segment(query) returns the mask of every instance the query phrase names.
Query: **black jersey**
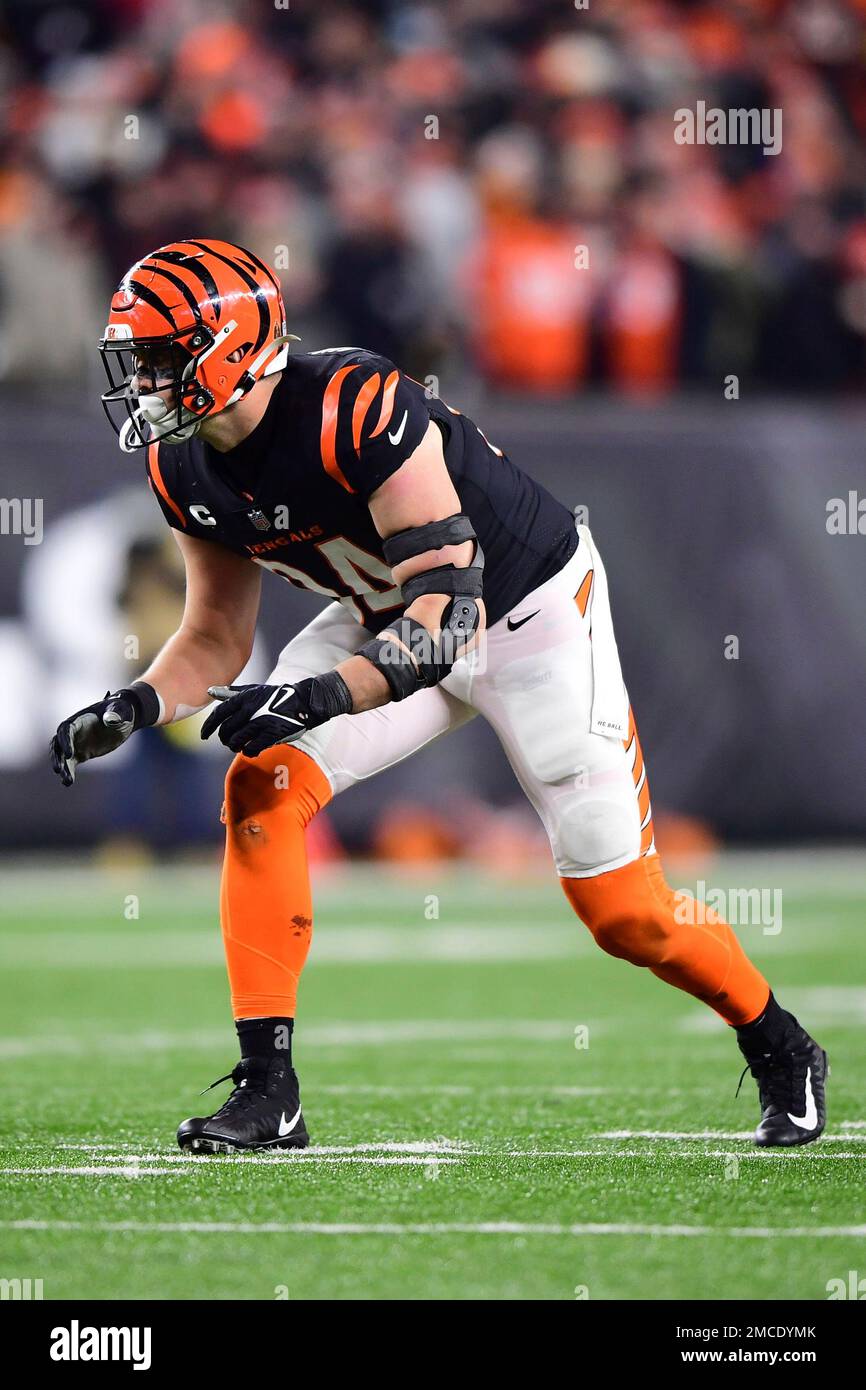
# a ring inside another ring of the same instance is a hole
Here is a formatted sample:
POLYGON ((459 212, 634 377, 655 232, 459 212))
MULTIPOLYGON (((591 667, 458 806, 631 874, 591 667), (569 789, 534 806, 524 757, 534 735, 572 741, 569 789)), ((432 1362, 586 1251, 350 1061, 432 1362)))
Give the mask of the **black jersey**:
POLYGON ((494 623, 566 563, 578 543, 572 514, 489 442, 469 418, 450 408, 380 356, 356 348, 339 348, 290 357, 259 424, 237 447, 223 454, 198 438, 181 444, 154 443, 148 450, 148 475, 167 522, 178 530, 244 555, 296 585, 345 603, 358 621, 376 633, 404 608, 367 505, 370 495, 407 460, 421 442, 432 418, 442 432, 445 461, 463 510, 472 523, 485 555, 484 592, 488 624, 494 623))

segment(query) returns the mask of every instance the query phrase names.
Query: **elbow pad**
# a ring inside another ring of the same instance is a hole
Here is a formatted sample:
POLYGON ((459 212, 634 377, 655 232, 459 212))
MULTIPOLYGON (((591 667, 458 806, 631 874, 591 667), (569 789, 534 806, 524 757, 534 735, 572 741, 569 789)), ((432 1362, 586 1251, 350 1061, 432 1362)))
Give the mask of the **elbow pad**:
POLYGON ((391 568, 430 550, 463 543, 469 540, 475 541, 475 553, 471 566, 459 568, 451 564, 436 567, 413 576, 404 583, 401 592, 407 607, 422 594, 446 594, 455 598, 464 596, 472 598, 482 597, 484 556, 472 524, 464 514, 459 513, 445 519, 399 532, 383 541, 383 555, 391 568))
POLYGON ((386 678, 394 700, 400 700, 422 687, 432 687, 445 678, 479 626, 480 612, 477 600, 482 597, 484 556, 470 521, 464 514, 457 514, 446 519, 400 532, 383 542, 383 554, 392 568, 406 560, 429 550, 475 540, 475 553, 471 566, 460 568, 451 564, 436 567, 411 577, 402 587, 402 596, 407 606, 424 594, 445 594, 451 598, 443 613, 440 636, 438 642, 424 625, 410 617, 405 617, 389 629, 399 640, 390 636, 374 638, 359 650, 386 678))

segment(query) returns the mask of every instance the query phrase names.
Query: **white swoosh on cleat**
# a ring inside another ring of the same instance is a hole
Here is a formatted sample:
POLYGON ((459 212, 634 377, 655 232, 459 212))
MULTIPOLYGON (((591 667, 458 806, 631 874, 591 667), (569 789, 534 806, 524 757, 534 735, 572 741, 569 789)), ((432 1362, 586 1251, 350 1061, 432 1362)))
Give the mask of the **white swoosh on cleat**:
POLYGON ((288 1134, 296 1127, 301 1115, 301 1108, 299 1104, 298 1110, 290 1121, 286 1122, 285 1112, 282 1113, 278 1129, 279 1136, 282 1137, 288 1134))
POLYGON ((408 415, 408 410, 405 410, 399 429, 394 433, 388 432, 388 437, 393 446, 398 445, 403 435, 407 421, 408 415))
POLYGON ((814 1129, 817 1124, 817 1110, 813 1094, 811 1082, 811 1068, 807 1068, 805 1087, 806 1093, 806 1101, 805 1114, 801 1116, 796 1116, 788 1112, 788 1117, 791 1122, 802 1129, 809 1130, 814 1129))

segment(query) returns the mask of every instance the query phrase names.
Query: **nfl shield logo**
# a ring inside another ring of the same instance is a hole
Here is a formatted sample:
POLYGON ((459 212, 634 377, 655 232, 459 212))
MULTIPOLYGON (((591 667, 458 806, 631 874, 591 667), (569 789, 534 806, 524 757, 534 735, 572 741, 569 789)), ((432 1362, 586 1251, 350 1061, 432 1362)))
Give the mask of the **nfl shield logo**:
POLYGON ((257 509, 253 509, 248 512, 248 517, 256 528, 261 531, 270 529, 270 522, 261 510, 257 509))

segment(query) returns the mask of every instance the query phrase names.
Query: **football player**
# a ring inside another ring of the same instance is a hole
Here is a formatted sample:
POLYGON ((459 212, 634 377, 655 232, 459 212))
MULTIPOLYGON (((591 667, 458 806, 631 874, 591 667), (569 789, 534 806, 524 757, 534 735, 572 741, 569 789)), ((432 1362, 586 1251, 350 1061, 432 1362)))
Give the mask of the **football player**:
POLYGON ((111 752, 142 727, 183 719, 217 701, 201 729, 237 754, 227 774, 221 920, 240 1054, 227 1100, 213 1115, 185 1120, 177 1131, 181 1148, 212 1152, 303 1146, 308 1142, 291 1052, 298 983, 310 945, 312 913, 304 831, 333 796, 480 714, 494 727, 522 787, 544 824, 564 893, 601 948, 707 1003, 731 1026, 760 1093, 757 1145, 787 1146, 814 1141, 824 1129, 826 1054, 779 1003, 726 922, 708 909, 684 922, 655 851, 647 772, 619 666, 603 565, 589 531, 472 423, 374 352, 348 347, 291 355, 280 288, 273 271, 249 250, 205 238, 164 246, 132 267, 115 293, 100 347, 110 383, 103 400, 125 451, 142 451, 151 489, 186 561, 186 605, 181 625, 140 679, 64 719, 51 744, 53 767, 68 787, 82 762, 111 752), (266 685, 232 686, 251 654, 263 569, 329 600, 321 613, 285 647, 266 685))

